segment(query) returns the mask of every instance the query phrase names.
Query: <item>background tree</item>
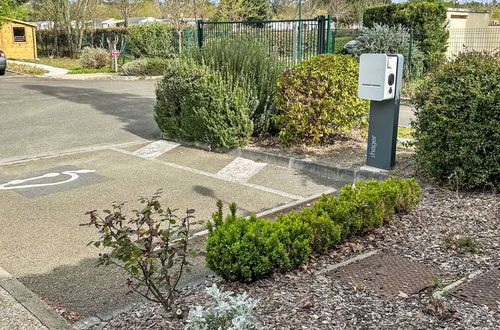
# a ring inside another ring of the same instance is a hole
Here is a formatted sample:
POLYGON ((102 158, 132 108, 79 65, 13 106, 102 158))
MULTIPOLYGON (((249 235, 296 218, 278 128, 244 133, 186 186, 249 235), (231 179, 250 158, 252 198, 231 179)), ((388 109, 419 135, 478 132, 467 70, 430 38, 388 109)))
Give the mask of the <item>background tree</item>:
POLYGON ((353 1, 345 0, 330 0, 328 7, 328 12, 331 16, 333 20, 336 24, 345 24, 347 25, 352 24, 355 16, 355 8, 353 1))
POLYGON ((28 0, 0 0, 0 25, 8 18, 15 19, 26 20, 28 15, 29 10, 27 6, 23 6, 28 0))
POLYGON ((119 10, 122 18, 124 21, 124 26, 127 27, 129 26, 129 18, 134 16, 139 10, 143 1, 144 0, 112 0, 115 5, 119 10))
POLYGON ((182 42, 183 32, 189 25, 187 19, 193 16, 194 9, 194 5, 196 5, 196 1, 184 0, 164 0, 162 7, 163 12, 165 18, 167 18, 174 28, 177 34, 178 38, 178 47, 179 55, 182 51, 182 42))
POLYGON ((223 19, 239 21, 240 20, 263 20, 269 18, 269 2, 266 0, 221 0, 218 7, 218 16, 223 19))

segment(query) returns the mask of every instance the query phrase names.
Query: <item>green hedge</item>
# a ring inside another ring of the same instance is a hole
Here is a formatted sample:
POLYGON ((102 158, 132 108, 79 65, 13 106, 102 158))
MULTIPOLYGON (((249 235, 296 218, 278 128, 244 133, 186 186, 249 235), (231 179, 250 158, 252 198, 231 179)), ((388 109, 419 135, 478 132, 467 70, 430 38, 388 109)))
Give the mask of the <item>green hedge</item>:
POLYGON ((424 63, 427 69, 432 69, 443 62, 445 58, 445 53, 447 48, 448 32, 445 27, 446 19, 447 5, 443 2, 412 1, 411 2, 370 7, 364 12, 363 19, 363 24, 365 27, 372 28, 377 24, 392 26, 401 25, 411 29, 416 43, 425 56, 424 63))
POLYGON ((444 65, 421 84, 415 95, 416 115, 415 129, 416 147, 416 158, 419 169, 429 176, 454 188, 460 187, 469 189, 480 188, 488 188, 499 189, 500 183, 500 60, 494 56, 483 53, 472 52, 459 55, 455 60, 444 65))
POLYGON ((275 130, 273 118, 276 112, 275 107, 276 81, 285 68, 284 64, 278 60, 274 54, 270 54, 267 45, 261 42, 257 38, 245 37, 233 37, 227 39, 209 40, 205 42, 203 48, 197 50, 192 52, 191 57, 199 63, 204 64, 232 80, 237 80, 241 86, 245 88, 249 97, 257 100, 257 105, 251 115, 252 120, 254 124, 254 135, 267 135, 275 130))
POLYGON ((388 179, 380 183, 376 181, 359 182, 353 187, 349 185, 342 188, 338 197, 324 196, 310 208, 306 208, 297 213, 282 214, 273 222, 252 216, 248 219, 236 217, 236 206, 234 202, 230 207, 232 213, 223 220, 222 203, 218 203, 219 211, 213 215, 214 222, 208 224, 209 234, 206 249, 206 262, 210 269, 227 280, 234 281, 250 282, 270 274, 275 271, 287 270, 298 266, 306 261, 311 251, 322 253, 334 248, 346 238, 381 226, 385 220, 390 219, 395 213, 409 211, 418 203, 421 191, 420 186, 413 180, 388 179))
POLYGON ((253 130, 253 126, 250 117, 251 111, 246 90, 240 87, 236 81, 226 79, 207 66, 198 64, 191 59, 184 60, 172 60, 171 64, 165 69, 164 78, 157 83, 156 92, 155 119, 159 127, 166 137, 191 142, 198 142, 206 144, 212 148, 232 148, 245 145, 253 130))

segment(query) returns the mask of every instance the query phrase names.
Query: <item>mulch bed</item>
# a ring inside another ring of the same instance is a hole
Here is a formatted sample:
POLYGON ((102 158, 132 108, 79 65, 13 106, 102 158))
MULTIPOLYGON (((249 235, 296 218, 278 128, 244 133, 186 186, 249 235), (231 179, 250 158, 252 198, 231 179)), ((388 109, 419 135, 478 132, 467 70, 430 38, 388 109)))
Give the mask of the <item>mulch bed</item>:
POLYGON ((401 256, 413 261, 437 268, 441 276, 433 285, 441 287, 477 270, 486 271, 500 267, 500 249, 498 228, 500 228, 500 196, 490 193, 457 193, 430 186, 424 193, 421 203, 409 214, 397 216, 382 227, 364 236, 351 239, 325 255, 312 257, 309 262, 300 269, 282 274, 277 274, 250 284, 228 283, 217 278, 210 278, 200 285, 182 289, 171 314, 165 313, 158 307, 148 303, 132 311, 119 315, 110 321, 99 325, 93 329, 183 329, 183 321, 191 307, 203 304, 206 298, 204 288, 214 282, 224 289, 240 293, 245 291, 252 297, 261 299, 254 312, 263 327, 270 329, 361 329, 368 328, 401 329, 441 328, 456 329, 491 329, 500 328, 499 314, 495 310, 467 302, 450 295, 445 295, 443 300, 435 301, 431 294, 437 289, 431 285, 417 293, 389 299, 355 283, 335 278, 330 272, 321 272, 327 267, 357 255, 376 249, 401 256), (479 253, 465 252, 446 243, 448 237, 474 237, 479 243, 479 253))

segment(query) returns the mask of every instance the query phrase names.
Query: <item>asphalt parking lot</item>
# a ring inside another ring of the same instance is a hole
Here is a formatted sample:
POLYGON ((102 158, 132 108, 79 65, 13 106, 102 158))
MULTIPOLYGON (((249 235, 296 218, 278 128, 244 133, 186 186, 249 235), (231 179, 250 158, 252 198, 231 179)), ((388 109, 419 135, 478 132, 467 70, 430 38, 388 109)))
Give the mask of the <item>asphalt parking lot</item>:
MULTIPOLYGON (((88 210, 108 208, 113 201, 131 201, 129 209, 134 208, 137 197, 151 195, 159 188, 163 189, 163 203, 180 211, 194 207, 198 220, 208 220, 215 208, 215 201, 237 202, 241 216, 255 213, 315 194, 337 188, 340 184, 293 170, 224 154, 215 154, 159 140, 159 132, 153 119, 154 81, 71 81, 10 76, 0 78, 2 93, 0 100, 0 206, 0 266, 45 300, 54 302, 85 317, 115 309, 137 298, 125 295, 124 274, 114 269, 93 268, 99 250, 85 245, 97 236, 95 229, 78 226, 87 220, 84 215, 88 210)), ((204 230, 204 225, 198 225, 193 231, 204 230)), ((197 269, 203 268, 203 264, 196 264, 197 269)))

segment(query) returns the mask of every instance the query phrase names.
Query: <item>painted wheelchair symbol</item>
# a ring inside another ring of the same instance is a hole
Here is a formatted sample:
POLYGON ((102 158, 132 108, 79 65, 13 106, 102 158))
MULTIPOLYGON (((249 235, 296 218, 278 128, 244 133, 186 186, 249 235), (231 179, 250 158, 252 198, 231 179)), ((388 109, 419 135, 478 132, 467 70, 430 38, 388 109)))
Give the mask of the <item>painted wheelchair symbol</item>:
POLYGON ((3 184, 0 184, 0 190, 6 190, 21 189, 42 187, 59 185, 71 182, 76 180, 80 177, 79 174, 88 173, 92 173, 96 170, 87 170, 83 169, 81 170, 73 170, 65 171, 58 173, 53 172, 45 174, 40 176, 24 179, 13 180, 3 184), (34 184, 25 184, 25 183, 36 180, 47 178, 52 178, 57 177, 62 175, 63 180, 66 176, 70 177, 62 181, 46 183, 34 184))

